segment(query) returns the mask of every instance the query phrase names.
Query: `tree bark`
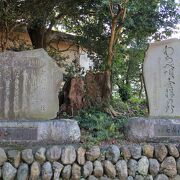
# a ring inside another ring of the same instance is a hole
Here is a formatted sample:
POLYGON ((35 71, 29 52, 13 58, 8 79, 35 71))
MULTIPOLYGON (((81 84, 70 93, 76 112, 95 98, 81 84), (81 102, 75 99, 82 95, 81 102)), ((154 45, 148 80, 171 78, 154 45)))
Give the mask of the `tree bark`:
POLYGON ((37 27, 28 27, 28 31, 32 44, 35 49, 42 48, 44 48, 44 28, 39 26, 35 26, 37 27))
MULTIPOLYGON (((107 63, 105 71, 106 80, 104 83, 104 89, 105 87, 104 95, 104 99, 105 101, 109 101, 111 97, 112 93, 112 78, 111 74, 114 55, 114 47, 116 43, 120 32, 122 31, 123 25, 125 18, 126 12, 126 8, 121 8, 120 4, 117 4, 118 8, 118 12, 115 14, 113 11, 113 4, 111 0, 109 0, 109 6, 112 19, 111 26, 111 34, 109 42, 108 53, 107 63)), ((129 0, 126 0, 126 4, 128 1, 129 0)))

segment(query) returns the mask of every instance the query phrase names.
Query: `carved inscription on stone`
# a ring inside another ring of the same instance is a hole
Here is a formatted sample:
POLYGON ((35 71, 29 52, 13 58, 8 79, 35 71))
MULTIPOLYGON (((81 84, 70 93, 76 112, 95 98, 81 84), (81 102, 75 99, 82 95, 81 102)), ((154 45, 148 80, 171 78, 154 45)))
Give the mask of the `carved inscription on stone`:
POLYGON ((179 82, 180 76, 180 40, 176 39, 171 39, 151 44, 146 54, 144 65, 144 70, 143 68, 146 90, 147 90, 148 100, 149 104, 150 116, 158 116, 163 117, 167 116, 174 117, 180 116, 180 80, 179 82))
POLYGON ((164 125, 158 125, 154 126, 154 131, 156 136, 160 136, 161 137, 168 136, 166 137, 171 136, 180 136, 180 124, 176 125, 168 125, 170 126, 164 125))
POLYGON ((173 114, 175 106, 174 105, 174 96, 175 98, 174 89, 176 84, 175 81, 175 66, 173 56, 174 51, 173 47, 166 45, 165 44, 164 51, 164 65, 163 67, 164 71, 164 75, 166 79, 165 89, 165 93, 166 103, 165 111, 171 113, 169 114, 173 114))
POLYGON ((12 141, 17 140, 37 140, 37 128, 0 128, 0 140, 14 140, 12 141))
POLYGON ((50 119, 55 118, 58 110, 58 93, 60 85, 62 81, 62 74, 59 68, 53 60, 47 54, 42 48, 37 50, 18 52, 5 52, 0 54, 0 119, 50 119))

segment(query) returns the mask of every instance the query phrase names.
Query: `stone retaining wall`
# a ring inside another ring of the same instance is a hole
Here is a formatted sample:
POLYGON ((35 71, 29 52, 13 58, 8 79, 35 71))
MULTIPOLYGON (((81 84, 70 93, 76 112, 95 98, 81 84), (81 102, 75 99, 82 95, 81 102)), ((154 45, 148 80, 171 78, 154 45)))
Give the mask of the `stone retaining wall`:
POLYGON ((166 145, 162 144, 158 144, 152 145, 148 144, 142 145, 133 144, 119 147, 115 145, 111 145, 105 148, 101 148, 96 145, 89 149, 84 149, 83 147, 75 148, 70 145, 64 147, 58 146, 52 146, 48 148, 41 147, 41 148, 35 150, 29 149, 25 149, 21 151, 17 150, 5 150, 0 147, 0 179, 9 180, 17 179, 20 180, 28 180, 26 179, 36 180, 40 179, 44 180, 48 180, 52 179, 57 180, 62 179, 64 180, 69 179, 76 180, 83 179, 94 180, 98 179, 103 180, 109 180, 113 179, 120 180, 161 180, 180 180, 180 159, 179 155, 180 151, 180 145, 179 147, 173 144, 166 145))

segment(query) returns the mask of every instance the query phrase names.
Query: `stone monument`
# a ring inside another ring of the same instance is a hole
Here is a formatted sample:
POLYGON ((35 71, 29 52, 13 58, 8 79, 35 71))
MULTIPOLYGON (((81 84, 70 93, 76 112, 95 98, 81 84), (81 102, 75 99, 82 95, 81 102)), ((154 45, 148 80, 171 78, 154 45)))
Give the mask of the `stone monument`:
POLYGON ((16 120, 25 119, 51 119, 57 117, 58 107, 58 95, 60 84, 62 81, 62 73, 60 69, 48 54, 42 49, 38 50, 18 52, 5 52, 0 54, 0 119, 18 119, 16 120))
POLYGON ((127 135, 129 139, 136 141, 160 141, 164 140, 169 141, 180 141, 180 79, 180 39, 170 39, 159 42, 152 43, 147 50, 143 66, 143 72, 146 90, 148 99, 149 109, 149 118, 132 118, 128 124, 127 135))
POLYGON ((63 77, 62 73, 53 59, 42 49, 18 52, 7 51, 0 54, 0 141, 26 141, 45 142, 50 141, 54 142, 73 141, 79 141, 80 131, 76 121, 70 120, 61 120, 55 119, 59 108, 59 104, 58 95, 63 77))
POLYGON ((148 99, 150 116, 165 117, 180 117, 180 83, 179 79, 180 75, 180 40, 176 39, 168 40, 156 43, 151 44, 147 52, 146 57, 144 63, 144 69, 143 69, 146 88, 148 99))

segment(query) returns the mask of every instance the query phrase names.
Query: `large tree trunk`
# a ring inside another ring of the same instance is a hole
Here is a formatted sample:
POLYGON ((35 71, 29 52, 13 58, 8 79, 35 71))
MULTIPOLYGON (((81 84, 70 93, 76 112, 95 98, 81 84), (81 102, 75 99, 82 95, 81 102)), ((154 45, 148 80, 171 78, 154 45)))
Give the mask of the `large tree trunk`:
POLYGON ((116 26, 117 20, 114 16, 112 19, 111 34, 109 42, 108 53, 107 65, 106 66, 105 73, 104 90, 104 96, 103 100, 108 102, 110 100, 112 92, 112 83, 111 78, 112 80, 111 73, 112 66, 114 55, 114 49, 116 34, 116 26))
POLYGON ((28 31, 33 47, 36 49, 40 48, 44 48, 44 30, 45 28, 38 26, 34 26, 36 27, 28 27, 28 31))
POLYGON ((7 31, 5 29, 4 33, 3 30, 0 38, 1 44, 1 51, 4 52, 7 48, 8 40, 8 36, 9 36, 7 31))
POLYGON ((110 98, 111 100, 112 90, 112 86, 111 75, 111 71, 112 70, 108 69, 104 72, 104 78, 103 93, 103 101, 104 103, 109 102, 110 98))
MULTIPOLYGON (((127 8, 122 8, 120 4, 117 4, 118 10, 117 14, 116 12, 115 14, 113 9, 114 7, 113 1, 109 0, 109 6, 112 19, 111 26, 111 34, 109 42, 108 52, 108 56, 107 61, 105 72, 106 81, 104 83, 104 89, 105 87, 104 96, 104 101, 109 101, 111 97, 112 93, 112 79, 111 74, 113 61, 114 57, 115 45, 117 42, 119 35, 121 32, 123 28, 123 24, 125 19, 126 9, 127 8)), ((126 4, 128 1, 129 0, 126 0, 126 4)))
POLYGON ((64 86, 61 93, 60 92, 59 99, 59 105, 60 107, 58 115, 59 117, 63 115, 63 112, 65 112, 72 116, 74 116, 78 111, 84 107, 84 82, 81 78, 75 77, 74 77, 65 82, 64 86))

